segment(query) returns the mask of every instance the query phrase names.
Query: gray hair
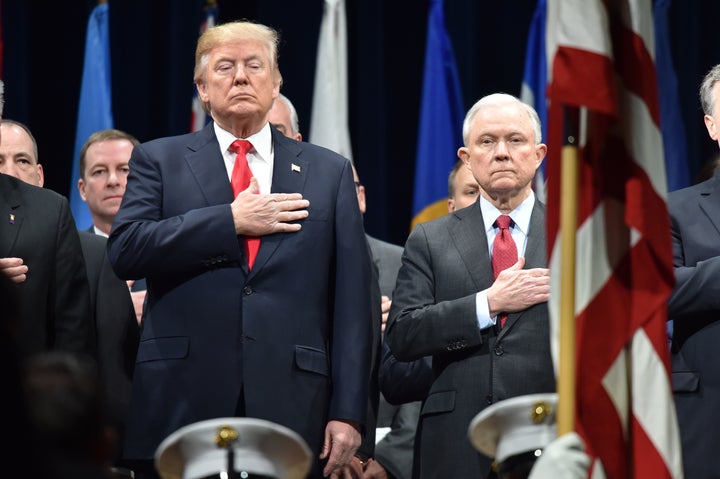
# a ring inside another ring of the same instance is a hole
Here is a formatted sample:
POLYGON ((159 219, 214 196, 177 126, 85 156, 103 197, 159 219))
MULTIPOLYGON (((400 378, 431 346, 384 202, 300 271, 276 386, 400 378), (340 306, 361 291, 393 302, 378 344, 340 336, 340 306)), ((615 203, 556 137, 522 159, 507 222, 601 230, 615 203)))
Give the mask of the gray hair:
POLYGON ((704 114, 709 115, 713 115, 713 109, 716 99, 714 98, 713 89, 715 85, 720 79, 720 63, 712 68, 710 70, 705 76, 701 84, 699 95, 700 97, 701 104, 704 114))
POLYGON ((483 97, 474 104, 467 113, 463 123, 462 133, 464 146, 469 146, 469 139, 470 131, 475 116, 480 109, 486 106, 507 104, 514 103, 519 103, 526 111, 531 122, 535 136, 535 145, 540 144, 542 140, 541 126, 539 117, 535 109, 515 96, 503 93, 495 93, 483 97))
POLYGON ((290 114, 290 118, 291 128, 292 129, 291 134, 295 135, 299 133, 299 121, 297 112, 294 106, 290 100, 280 92, 277 99, 283 101, 288 108, 290 114))

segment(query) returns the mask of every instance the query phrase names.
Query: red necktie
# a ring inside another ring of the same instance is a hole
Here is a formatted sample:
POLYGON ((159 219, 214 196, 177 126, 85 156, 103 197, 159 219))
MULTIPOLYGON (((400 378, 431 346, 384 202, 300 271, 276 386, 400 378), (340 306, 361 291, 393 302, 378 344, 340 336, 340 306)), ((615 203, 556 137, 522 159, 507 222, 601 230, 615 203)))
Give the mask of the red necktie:
MULTIPOLYGON (((492 265, 494 277, 496 279, 499 273, 516 263, 518 259, 517 248, 510 232, 509 227, 512 221, 510 217, 506 215, 500 215, 495 222, 496 226, 500 229, 494 239, 492 257, 492 265)), ((504 327, 507 317, 506 313, 499 314, 500 328, 504 327)))
MULTIPOLYGON (((234 197, 247 188, 253 175, 249 167, 246 154, 252 148, 252 144, 246 140, 235 140, 231 145, 229 149, 237 154, 235 160, 231 178, 231 183, 234 197)), ((252 269, 260 244, 260 237, 249 237, 245 236, 245 250, 248 263, 248 268, 252 269)))

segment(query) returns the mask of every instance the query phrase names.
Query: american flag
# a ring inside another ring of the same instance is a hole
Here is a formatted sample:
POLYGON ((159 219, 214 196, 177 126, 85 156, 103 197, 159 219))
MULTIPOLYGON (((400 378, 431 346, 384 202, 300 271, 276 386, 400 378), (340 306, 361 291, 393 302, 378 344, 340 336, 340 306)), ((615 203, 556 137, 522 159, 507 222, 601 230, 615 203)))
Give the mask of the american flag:
MULTIPOLYGON (((568 360, 575 359, 574 428, 584 439, 594 460, 592 478, 679 478, 683 476, 678 428, 673 401, 665 325, 667 317, 666 302, 674 283, 663 148, 660 131, 651 0, 548 0, 547 22, 548 88, 550 108, 548 146, 548 242, 551 272, 550 316, 555 334, 560 329, 560 254, 562 250, 560 212, 561 202, 573 201, 577 208, 574 298, 575 349, 568 360), (561 168, 560 154, 564 140, 564 125, 570 114, 577 119, 578 198, 560 197, 561 168)), ((558 364, 562 375, 564 354, 558 364)))

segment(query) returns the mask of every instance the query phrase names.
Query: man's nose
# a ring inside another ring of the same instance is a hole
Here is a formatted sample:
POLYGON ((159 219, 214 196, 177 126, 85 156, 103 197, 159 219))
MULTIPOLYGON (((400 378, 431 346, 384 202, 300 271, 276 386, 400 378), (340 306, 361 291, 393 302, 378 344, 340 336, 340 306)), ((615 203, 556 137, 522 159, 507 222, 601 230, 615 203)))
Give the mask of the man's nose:
POLYGON ((507 158, 508 156, 508 151, 507 144, 505 141, 501 140, 496 143, 495 151, 495 155, 496 157, 507 158))

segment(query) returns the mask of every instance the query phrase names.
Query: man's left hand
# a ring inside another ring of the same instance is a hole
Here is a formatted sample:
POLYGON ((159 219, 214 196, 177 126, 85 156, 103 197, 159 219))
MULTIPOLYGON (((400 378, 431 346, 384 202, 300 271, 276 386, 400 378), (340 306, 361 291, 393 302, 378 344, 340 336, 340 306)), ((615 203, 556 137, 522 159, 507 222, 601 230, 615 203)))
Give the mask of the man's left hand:
POLYGON ((359 431, 359 427, 350 422, 335 420, 328 421, 325 431, 325 438, 321 454, 319 459, 327 459, 327 463, 323 471, 323 476, 333 479, 345 479, 349 476, 344 475, 346 466, 350 465, 358 448, 361 443, 361 437, 359 431))

